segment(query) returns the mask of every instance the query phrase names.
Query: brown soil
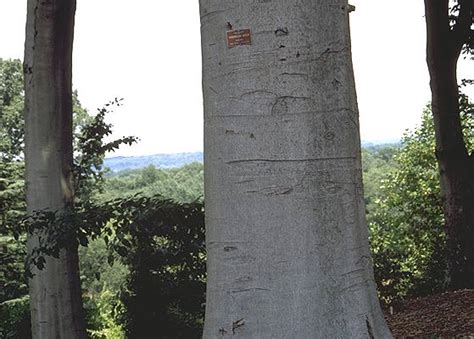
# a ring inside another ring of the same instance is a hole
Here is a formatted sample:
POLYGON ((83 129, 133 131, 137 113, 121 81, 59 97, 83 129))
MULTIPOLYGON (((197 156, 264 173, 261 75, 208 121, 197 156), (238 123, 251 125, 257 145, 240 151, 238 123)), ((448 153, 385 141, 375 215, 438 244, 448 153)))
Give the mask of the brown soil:
POLYGON ((397 304, 392 307, 393 314, 390 314, 390 309, 386 310, 386 318, 395 338, 474 338, 474 290, 460 290, 431 296, 406 300, 397 304))

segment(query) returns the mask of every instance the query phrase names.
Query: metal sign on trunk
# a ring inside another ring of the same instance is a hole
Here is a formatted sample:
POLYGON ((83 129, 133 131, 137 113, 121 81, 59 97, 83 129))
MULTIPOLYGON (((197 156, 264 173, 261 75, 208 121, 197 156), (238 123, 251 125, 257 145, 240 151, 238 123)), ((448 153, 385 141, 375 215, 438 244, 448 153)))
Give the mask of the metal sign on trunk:
POLYGON ((243 30, 238 30, 228 31, 227 34, 227 42, 228 48, 232 48, 241 45, 250 45, 252 44, 251 37, 251 33, 250 29, 241 29, 243 30))

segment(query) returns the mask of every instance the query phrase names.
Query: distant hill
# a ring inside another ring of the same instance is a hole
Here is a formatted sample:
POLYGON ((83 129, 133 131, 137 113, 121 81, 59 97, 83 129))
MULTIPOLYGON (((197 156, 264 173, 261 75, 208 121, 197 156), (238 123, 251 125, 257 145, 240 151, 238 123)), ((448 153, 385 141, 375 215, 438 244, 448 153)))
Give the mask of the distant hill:
POLYGON ((191 153, 161 154, 145 156, 117 157, 106 158, 104 162, 104 166, 110 168, 113 172, 117 172, 125 170, 137 169, 145 167, 149 165, 153 165, 158 168, 177 168, 193 162, 203 162, 203 152, 193 152, 191 153))
MULTIPOLYGON (((114 172, 143 168, 149 165, 153 165, 158 168, 177 168, 193 162, 203 162, 203 152, 190 152, 188 153, 164 154, 160 154, 144 156, 118 157, 105 158, 105 167, 109 168, 114 172)), ((381 141, 362 141, 362 147, 365 148, 382 147, 385 145, 395 145, 399 144, 399 140, 383 140, 381 141)))
POLYGON ((388 139, 384 140, 372 140, 366 141, 362 140, 361 145, 362 143, 362 148, 368 148, 375 147, 377 148, 387 146, 397 146, 401 144, 401 139, 388 139))

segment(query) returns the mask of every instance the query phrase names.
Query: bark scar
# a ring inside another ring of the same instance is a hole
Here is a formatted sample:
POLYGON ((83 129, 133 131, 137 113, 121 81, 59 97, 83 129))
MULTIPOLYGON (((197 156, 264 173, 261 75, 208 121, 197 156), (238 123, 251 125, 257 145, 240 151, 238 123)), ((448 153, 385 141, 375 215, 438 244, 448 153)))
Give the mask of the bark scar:
POLYGON ((245 321, 244 320, 246 319, 242 318, 232 323, 232 334, 235 335, 236 329, 237 329, 245 325, 245 321))
POLYGON ((368 337, 371 339, 372 339, 376 338, 374 336, 372 327, 368 318, 368 316, 366 316, 366 324, 368 333, 368 337))
POLYGON ((289 31, 287 27, 280 27, 275 30, 275 35, 278 36, 285 36, 289 34, 289 31))

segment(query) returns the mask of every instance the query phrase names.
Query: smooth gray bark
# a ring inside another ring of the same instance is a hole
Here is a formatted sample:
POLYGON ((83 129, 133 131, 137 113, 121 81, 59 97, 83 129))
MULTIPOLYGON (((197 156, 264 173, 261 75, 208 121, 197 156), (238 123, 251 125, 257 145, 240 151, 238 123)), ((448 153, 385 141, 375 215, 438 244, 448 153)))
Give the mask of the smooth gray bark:
POLYGON ((347 0, 266 0, 244 1, 200 0, 202 32, 204 105, 205 109, 205 184, 208 267, 207 299, 204 338, 231 336, 250 338, 387 338, 391 336, 383 317, 376 294, 369 248, 361 179, 359 124, 352 65, 347 0), (252 44, 228 48, 226 40, 227 31, 250 29, 252 44))
MULTIPOLYGON (((73 202, 72 178, 72 98, 71 71, 75 5, 75 0, 52 0, 46 1, 28 0, 24 69, 25 75, 25 105, 26 133, 25 150, 28 211, 45 210, 60 211, 73 202)), ((33 337, 49 339, 58 338, 85 338, 85 332, 78 264, 77 245, 73 244, 60 252, 60 259, 47 258, 45 269, 41 271, 33 269, 34 276, 30 281, 30 297, 33 337)), ((37 242, 37 234, 29 237, 28 246, 30 252, 37 242)))

